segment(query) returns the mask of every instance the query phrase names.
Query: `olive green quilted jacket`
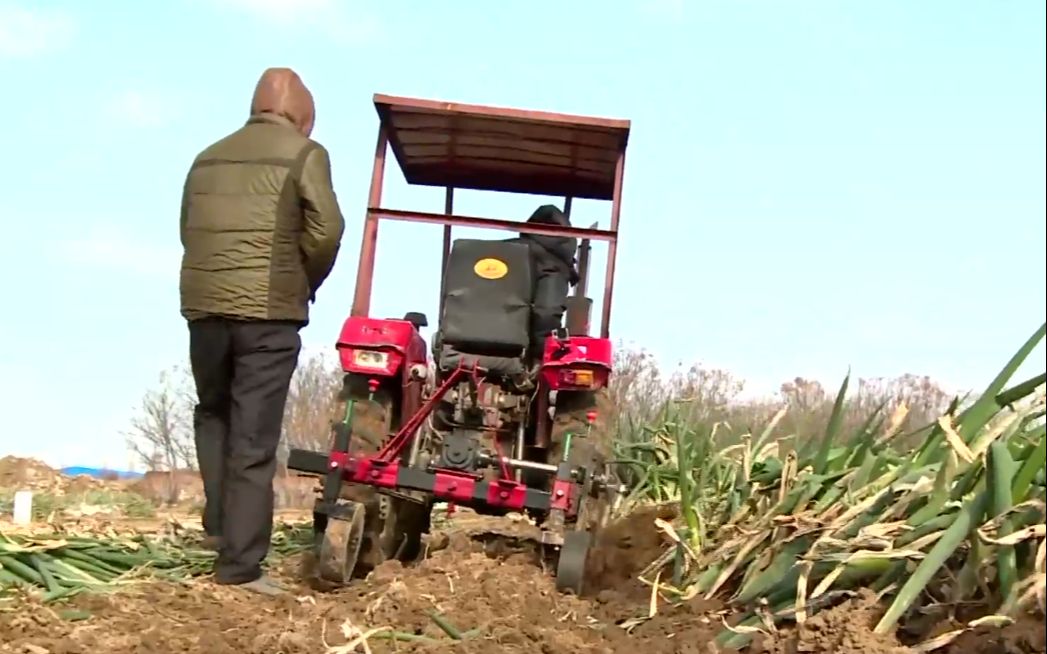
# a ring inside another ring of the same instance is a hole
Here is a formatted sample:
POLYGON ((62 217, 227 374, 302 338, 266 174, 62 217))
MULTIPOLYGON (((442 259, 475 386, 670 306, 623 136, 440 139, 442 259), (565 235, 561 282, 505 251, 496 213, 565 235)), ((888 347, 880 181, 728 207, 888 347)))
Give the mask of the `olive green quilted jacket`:
POLYGON ((289 120, 273 114, 252 115, 245 126, 199 153, 188 174, 183 193, 180 225, 181 241, 184 249, 180 277, 181 313, 188 320, 214 316, 253 320, 276 320, 308 323, 308 306, 335 263, 345 225, 332 186, 329 156, 324 147, 300 134, 289 120))

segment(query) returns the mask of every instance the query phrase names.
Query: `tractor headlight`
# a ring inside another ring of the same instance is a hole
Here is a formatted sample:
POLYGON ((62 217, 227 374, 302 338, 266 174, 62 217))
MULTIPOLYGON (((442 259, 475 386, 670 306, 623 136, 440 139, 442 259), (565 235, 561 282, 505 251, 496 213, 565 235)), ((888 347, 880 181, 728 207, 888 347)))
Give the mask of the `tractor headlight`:
POLYGON ((368 350, 354 350, 352 360, 354 365, 367 368, 383 369, 387 367, 388 363, 388 354, 384 352, 368 350))

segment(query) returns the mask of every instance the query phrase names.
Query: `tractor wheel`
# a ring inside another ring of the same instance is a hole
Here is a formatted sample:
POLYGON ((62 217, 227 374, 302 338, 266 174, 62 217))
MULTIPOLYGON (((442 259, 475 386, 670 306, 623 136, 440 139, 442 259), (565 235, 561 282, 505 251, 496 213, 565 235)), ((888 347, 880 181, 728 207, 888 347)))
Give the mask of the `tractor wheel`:
POLYGON ((568 461, 575 465, 601 466, 612 457, 608 422, 611 416, 607 415, 610 402, 606 389, 593 392, 564 392, 560 394, 550 436, 550 444, 546 460, 554 465, 562 460, 567 440, 567 434, 571 434, 568 461), (596 423, 589 427, 587 416, 590 411, 597 411, 596 423))
MULTIPOLYGON (((380 388, 371 396, 365 380, 352 376, 347 376, 337 402, 334 420, 339 422, 344 420, 351 407, 351 430, 350 451, 356 455, 371 455, 376 454, 396 423, 394 417, 395 409, 392 396, 387 389, 380 388)), ((363 576, 385 560, 383 554, 382 537, 387 519, 385 503, 373 487, 364 485, 344 484, 340 494, 341 499, 359 503, 364 510, 362 539, 357 567, 357 576, 363 576)))
POLYGON ((568 531, 565 536, 564 542, 560 550, 555 577, 556 589, 561 592, 569 592, 579 596, 583 595, 586 573, 586 566, 593 538, 589 531, 568 531))
POLYGON ((339 394, 333 419, 335 423, 344 421, 350 401, 352 404, 351 422, 352 432, 351 448, 354 453, 369 454, 376 453, 396 424, 393 397, 387 388, 380 388, 371 396, 367 387, 366 380, 352 376, 346 376, 342 390, 339 394))
MULTIPOLYGON (((551 443, 546 455, 547 462, 556 465, 563 460, 568 434, 571 435, 567 461, 574 466, 584 466, 591 472, 602 472, 613 455, 610 430, 608 424, 611 418, 609 394, 605 388, 594 392, 576 392, 560 394, 550 437, 551 443), (590 411, 597 411, 596 422, 590 428, 587 417, 590 411)), ((584 529, 597 528, 606 520, 609 507, 603 493, 596 496, 586 496, 583 500, 582 511, 578 518, 579 524, 584 529)))
POLYGON ((330 584, 341 585, 349 583, 353 577, 358 563, 362 545, 365 518, 363 506, 353 503, 344 503, 345 515, 337 518, 331 517, 326 520, 323 529, 316 534, 316 574, 321 580, 330 584))
POLYGON ((388 498, 389 509, 380 539, 382 554, 385 560, 398 560, 405 563, 418 559, 422 549, 422 535, 430 530, 432 503, 427 499, 423 504, 400 498, 388 498))
MULTIPOLYGON (((421 536, 430 529, 431 502, 427 499, 422 503, 380 494, 373 487, 360 485, 345 485, 342 491, 342 498, 361 503, 365 508, 366 514, 357 575, 365 575, 386 560, 397 559, 406 562, 416 559, 421 552, 421 536)), ((338 415, 344 417, 349 401, 353 401, 351 450, 359 454, 375 454, 387 437, 398 425, 395 406, 388 391, 380 388, 370 399, 365 380, 348 376, 339 403, 338 415)))

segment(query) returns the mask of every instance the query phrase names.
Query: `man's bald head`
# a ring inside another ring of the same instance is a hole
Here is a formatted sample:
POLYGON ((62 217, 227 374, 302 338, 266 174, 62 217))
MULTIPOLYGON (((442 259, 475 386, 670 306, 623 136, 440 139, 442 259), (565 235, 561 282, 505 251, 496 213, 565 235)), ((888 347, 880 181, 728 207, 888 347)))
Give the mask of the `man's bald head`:
POLYGON ((315 120, 315 107, 312 95, 296 72, 288 68, 269 68, 263 73, 256 86, 251 105, 251 114, 270 113, 283 116, 292 122, 304 136, 311 134, 315 120))

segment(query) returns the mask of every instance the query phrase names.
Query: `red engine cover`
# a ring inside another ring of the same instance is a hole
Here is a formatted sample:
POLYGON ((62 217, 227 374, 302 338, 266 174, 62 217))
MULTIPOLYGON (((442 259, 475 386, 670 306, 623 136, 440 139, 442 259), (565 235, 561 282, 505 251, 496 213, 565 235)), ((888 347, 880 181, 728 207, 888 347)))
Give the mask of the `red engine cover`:
POLYGON ((586 336, 574 336, 561 341, 551 336, 546 340, 541 374, 544 384, 553 390, 568 389, 576 390, 589 389, 600 389, 607 385, 613 362, 613 351, 611 340, 586 336))
POLYGON ((344 372, 376 376, 392 376, 397 374, 406 359, 410 365, 418 363, 424 364, 427 360, 425 341, 412 324, 404 320, 350 316, 344 323, 336 345, 344 372))

